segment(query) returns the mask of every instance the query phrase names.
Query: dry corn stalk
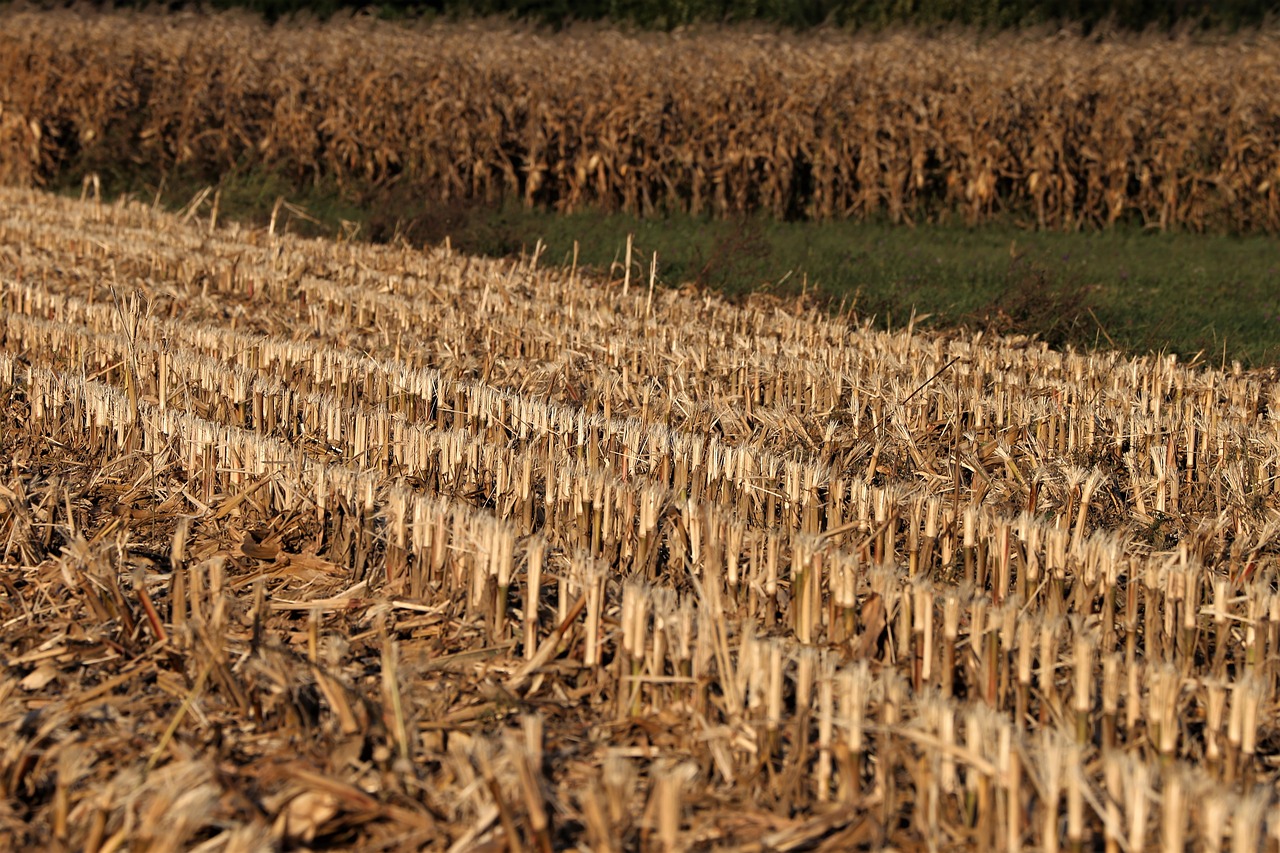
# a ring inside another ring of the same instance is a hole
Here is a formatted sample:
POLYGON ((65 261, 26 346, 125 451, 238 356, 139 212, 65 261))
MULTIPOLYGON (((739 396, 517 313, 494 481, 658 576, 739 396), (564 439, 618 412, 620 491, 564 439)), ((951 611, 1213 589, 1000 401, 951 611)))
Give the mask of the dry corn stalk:
POLYGON ((27 811, 0 821, 14 847, 48 837, 81 847, 214 841, 224 849, 342 838, 433 846, 598 844, 659 849, 770 839, 775 846, 921 844, 944 833, 970 846, 1204 844, 1251 848, 1262 838, 1260 785, 1274 783, 1276 683, 1280 391, 1271 375, 1180 365, 1175 358, 1053 352, 1025 340, 884 333, 763 297, 739 304, 639 288, 524 262, 479 261, 440 251, 298 241, 287 235, 201 225, 133 204, 105 205, 5 189, 0 202, 0 384, 6 421, 0 433, 0 559, 6 578, 2 785, 27 811), (189 779, 186 797, 145 780, 189 779))

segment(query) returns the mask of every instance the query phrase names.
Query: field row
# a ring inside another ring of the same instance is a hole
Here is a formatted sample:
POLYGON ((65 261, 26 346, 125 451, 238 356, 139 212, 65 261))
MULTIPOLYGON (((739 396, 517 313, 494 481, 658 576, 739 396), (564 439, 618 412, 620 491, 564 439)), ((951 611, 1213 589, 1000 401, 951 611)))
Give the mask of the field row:
POLYGON ((0 388, 6 394, 0 481, 0 562, 6 570, 1 724, 12 730, 0 777, 15 806, 0 822, 12 843, 250 849, 262 840, 355 847, 391 841, 467 850, 489 842, 536 847, 826 849, 931 843, 1013 848, 1079 844, 1250 849, 1280 841, 1272 810, 1280 643, 1277 383, 1268 374, 1185 368, 1174 359, 1052 352, 1031 341, 888 334, 760 297, 739 304, 520 262, 482 261, 453 253, 318 242, 169 216, 140 205, 110 206, 7 190, 0 197, 0 388))
POLYGON ((1276 34, 1270 30, 1196 42, 1156 35, 1098 40, 1059 35, 775 35, 726 31, 633 35, 590 28, 550 34, 495 24, 402 26, 365 20, 268 26, 250 17, 7 10, 0 40, 0 182, 32 184, 59 178, 67 170, 116 172, 123 163, 153 176, 183 169, 211 176, 258 166, 300 182, 323 181, 351 188, 400 184, 447 205, 513 197, 566 210, 596 207, 650 213, 669 209, 726 215, 762 210, 779 217, 872 218, 911 222, 950 216, 975 224, 1007 213, 1042 228, 1106 226, 1124 218, 1152 227, 1272 232, 1280 228, 1280 109, 1276 34))

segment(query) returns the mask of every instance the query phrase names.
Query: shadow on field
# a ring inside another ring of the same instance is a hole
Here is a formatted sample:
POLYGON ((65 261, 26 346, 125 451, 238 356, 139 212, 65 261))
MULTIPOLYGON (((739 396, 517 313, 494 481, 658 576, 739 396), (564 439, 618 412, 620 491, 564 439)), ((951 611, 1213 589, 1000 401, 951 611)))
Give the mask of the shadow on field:
POLYGON ((1010 264, 1004 287, 989 303, 961 322, 965 325, 977 326, 990 333, 1004 335, 1022 334, 1032 336, 1058 349, 1070 346, 1095 346, 1100 336, 1110 345, 1115 346, 1098 316, 1103 308, 1095 303, 1098 286, 1089 285, 1024 258, 1014 258, 1010 264))

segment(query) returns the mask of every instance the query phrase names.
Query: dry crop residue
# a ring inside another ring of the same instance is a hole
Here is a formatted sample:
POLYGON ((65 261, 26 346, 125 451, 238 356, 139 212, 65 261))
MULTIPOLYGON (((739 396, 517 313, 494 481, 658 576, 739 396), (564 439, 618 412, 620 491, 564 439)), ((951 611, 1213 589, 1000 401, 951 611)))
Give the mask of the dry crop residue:
POLYGON ((1276 777, 1280 390, 1263 374, 1184 367, 1173 359, 1056 353, 1027 340, 886 334, 763 297, 742 303, 446 252, 319 242, 180 219, 134 205, 105 206, 10 189, 0 194, 0 655, 0 843, 13 847, 251 850, 269 844, 346 848, 816 849, 1084 845, 1253 848, 1280 829, 1267 821, 1276 777))

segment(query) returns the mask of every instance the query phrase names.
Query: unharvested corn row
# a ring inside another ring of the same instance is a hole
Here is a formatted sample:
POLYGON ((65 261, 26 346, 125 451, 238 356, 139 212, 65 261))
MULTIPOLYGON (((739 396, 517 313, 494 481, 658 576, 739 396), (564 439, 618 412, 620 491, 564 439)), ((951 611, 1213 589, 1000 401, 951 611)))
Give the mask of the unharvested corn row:
POLYGON ((236 15, 150 15, 13 9, 0 22, 0 182, 29 185, 127 160, 162 173, 179 166, 217 175, 250 163, 295 179, 363 186, 402 182, 440 204, 514 198, 568 210, 599 206, 646 213, 666 208, 724 215, 764 210, 776 216, 888 218, 907 223, 947 214, 974 223, 1009 214, 1043 228, 1071 228, 1137 220, 1150 227, 1275 232, 1280 226, 1280 114, 1274 29, 1197 40, 1156 35, 1095 40, 1056 34, 745 34, 731 29, 637 35, 584 28, 553 34, 489 22, 406 26, 359 19, 275 25, 236 15))

